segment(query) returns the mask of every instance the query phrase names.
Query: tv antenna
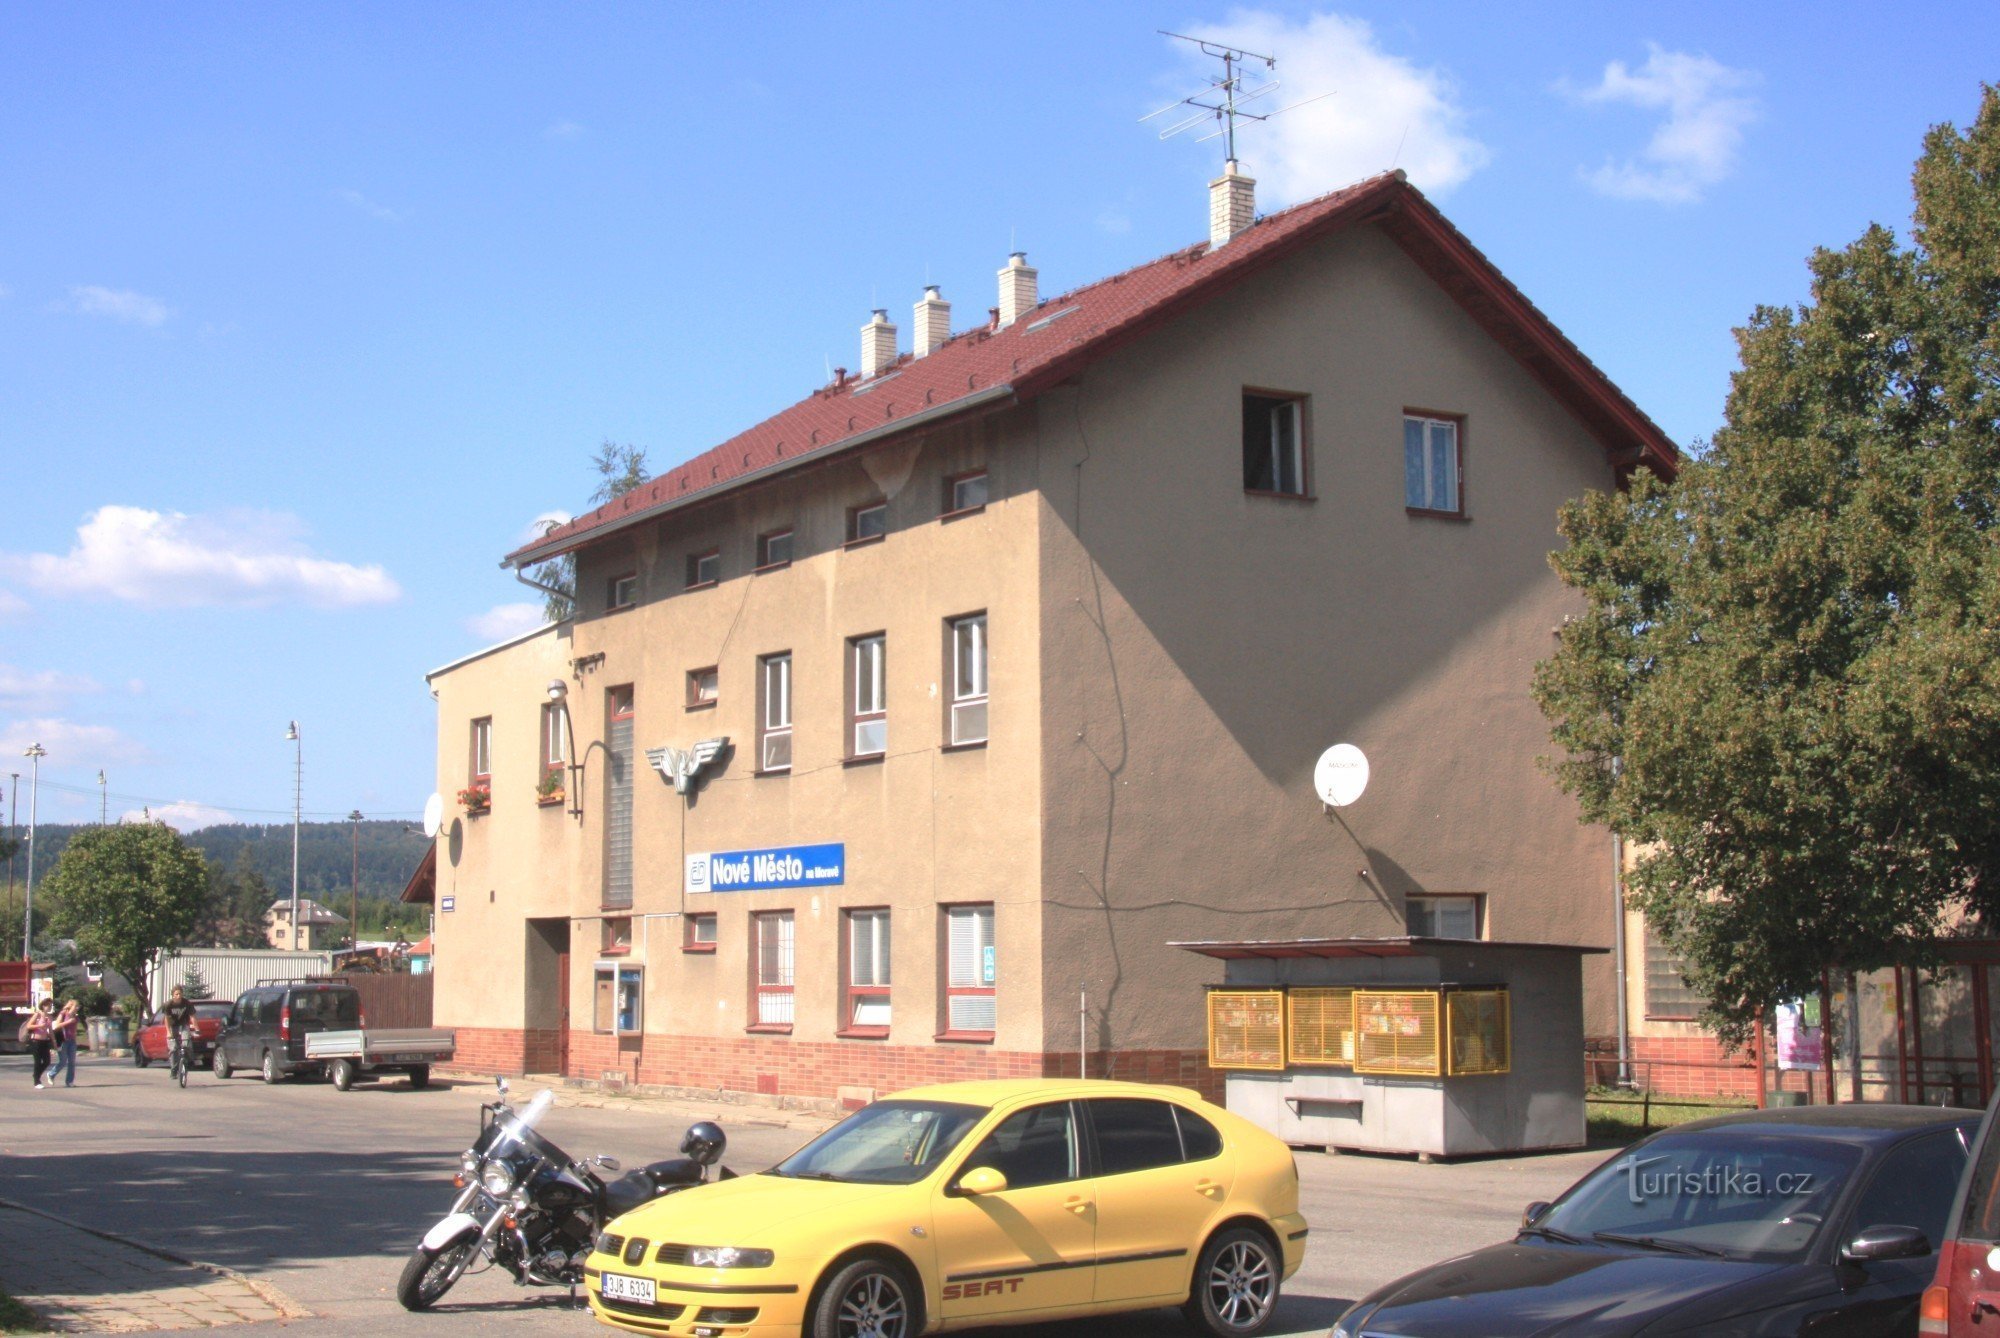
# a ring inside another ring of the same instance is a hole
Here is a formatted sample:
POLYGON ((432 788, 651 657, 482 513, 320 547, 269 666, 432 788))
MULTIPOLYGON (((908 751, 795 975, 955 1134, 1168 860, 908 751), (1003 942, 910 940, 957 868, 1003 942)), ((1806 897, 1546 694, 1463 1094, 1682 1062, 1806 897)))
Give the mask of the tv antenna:
POLYGON ((1330 96, 1327 92, 1272 111, 1260 113, 1242 110, 1245 104, 1275 92, 1281 85, 1275 75, 1276 59, 1272 56, 1236 48, 1216 41, 1160 30, 1160 34, 1193 45, 1205 56, 1221 61, 1223 74, 1196 93, 1139 118, 1142 123, 1184 107, 1195 109, 1194 113, 1166 126, 1158 135, 1162 141, 1197 127, 1212 118, 1218 128, 1196 139, 1197 144, 1219 137, 1225 138, 1225 161, 1237 161, 1236 136, 1238 118, 1261 123, 1308 103, 1330 96), (1246 76, 1243 67, 1261 63, 1264 70, 1246 76))

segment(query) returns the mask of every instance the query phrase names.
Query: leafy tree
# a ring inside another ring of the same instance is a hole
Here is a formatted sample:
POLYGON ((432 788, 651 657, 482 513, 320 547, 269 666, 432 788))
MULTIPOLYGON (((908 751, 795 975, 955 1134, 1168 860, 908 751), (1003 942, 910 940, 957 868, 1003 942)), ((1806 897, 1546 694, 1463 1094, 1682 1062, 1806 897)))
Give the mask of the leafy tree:
MULTIPOLYGON (((652 477, 646 467, 646 448, 616 443, 606 439, 590 462, 601 480, 589 499, 592 507, 600 506, 642 485, 652 477)), ((570 617, 573 612, 576 576, 574 555, 565 555, 530 569, 531 577, 560 590, 547 595, 545 615, 550 622, 558 622, 570 617)))
POLYGON ((2000 88, 1988 87, 1970 131, 1934 127, 1916 169, 1913 245, 1874 225, 1847 248, 1813 255, 1811 299, 1800 308, 1761 307, 1737 334, 1741 359, 1715 441, 1669 485, 1642 474, 1623 495, 1591 495, 1564 509, 1556 571, 1588 600, 1536 677, 1535 692, 1563 752, 1553 771, 1586 814, 1640 842, 1632 899, 1685 960, 1688 982, 1710 998, 1703 1020, 1729 1043, 1744 1041, 1762 1008, 1818 990, 1823 972, 1937 964, 1933 935, 2000 916, 2000 287, 2000 88))
POLYGON ((52 905, 52 928, 74 939, 79 955, 104 964, 128 978, 142 995, 145 991, 147 959, 156 949, 181 943, 200 915, 207 888, 205 860, 163 823, 126 823, 87 829, 72 838, 42 888, 52 905))

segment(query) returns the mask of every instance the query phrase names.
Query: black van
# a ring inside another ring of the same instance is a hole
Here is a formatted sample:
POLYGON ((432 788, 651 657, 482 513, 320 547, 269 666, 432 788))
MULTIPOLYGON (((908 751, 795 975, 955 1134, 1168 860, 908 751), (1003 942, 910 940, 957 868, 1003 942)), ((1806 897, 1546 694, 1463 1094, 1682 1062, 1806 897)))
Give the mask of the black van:
POLYGON ((305 1059, 305 1035, 310 1032, 360 1029, 363 1024, 360 994, 350 985, 336 982, 278 982, 262 984, 240 995, 219 1035, 213 1065, 215 1076, 225 1080, 240 1070, 258 1070, 267 1083, 275 1083, 287 1076, 304 1072, 317 1073, 325 1066, 305 1059))

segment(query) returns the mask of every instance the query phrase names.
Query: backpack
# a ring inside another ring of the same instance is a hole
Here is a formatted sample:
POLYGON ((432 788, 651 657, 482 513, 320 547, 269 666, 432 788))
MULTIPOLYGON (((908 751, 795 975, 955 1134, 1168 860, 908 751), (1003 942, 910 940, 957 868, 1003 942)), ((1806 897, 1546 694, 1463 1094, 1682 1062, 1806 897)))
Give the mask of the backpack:
POLYGON ((29 1042, 30 1029, 33 1021, 33 1016, 23 1020, 17 1032, 17 1042, 24 1044, 29 1042))

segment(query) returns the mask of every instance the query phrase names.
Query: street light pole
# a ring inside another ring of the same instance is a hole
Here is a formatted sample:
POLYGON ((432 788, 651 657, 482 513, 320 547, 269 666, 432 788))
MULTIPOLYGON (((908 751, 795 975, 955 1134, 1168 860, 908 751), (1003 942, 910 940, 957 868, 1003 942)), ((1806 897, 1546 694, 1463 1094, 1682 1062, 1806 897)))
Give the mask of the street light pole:
POLYGON ((10 773, 10 793, 8 817, 8 873, 7 896, 5 915, 11 918, 15 893, 14 881, 15 875, 15 834, 16 828, 19 773, 10 773))
POLYGON ((358 826, 365 816, 357 809, 350 812, 348 819, 351 825, 352 843, 352 879, 350 933, 350 949, 358 951, 358 826))
POLYGON ((24 905, 23 958, 32 964, 32 906, 35 859, 35 843, 38 815, 38 797, 39 763, 47 752, 37 741, 30 744, 24 754, 32 763, 31 786, 31 807, 24 905))
POLYGON ((299 914, 299 855, 302 794, 302 736, 297 720, 289 721, 286 739, 295 743, 295 792, 291 895, 289 923, 290 927, 289 942, 292 950, 298 950, 300 941, 299 914))

